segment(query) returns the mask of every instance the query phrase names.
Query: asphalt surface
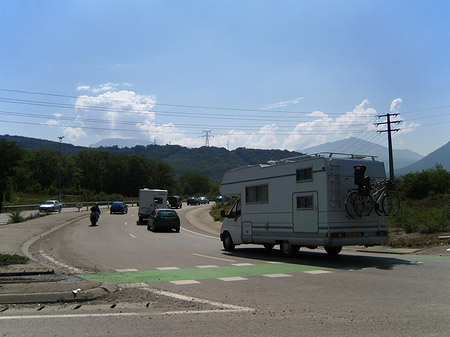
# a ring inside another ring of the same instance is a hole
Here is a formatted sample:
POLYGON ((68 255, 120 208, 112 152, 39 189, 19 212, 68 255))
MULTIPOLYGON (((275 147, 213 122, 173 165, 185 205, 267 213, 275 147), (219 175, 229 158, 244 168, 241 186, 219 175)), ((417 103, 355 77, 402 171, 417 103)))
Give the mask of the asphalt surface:
MULTIPOLYGON (((0 267, 0 304, 39 303, 49 303, 92 300, 109 294, 115 290, 114 285, 81 279, 71 274, 57 274, 52 267, 37 261, 29 254, 29 247, 37 240, 63 227, 82 220, 88 217, 88 212, 84 211, 78 212, 74 211, 58 214, 53 214, 16 224, 7 224, 0 225, 0 253, 15 254, 29 257, 30 262, 26 264, 12 265, 0 267)), ((220 232, 220 223, 213 221, 209 216, 206 208, 193 207, 186 215, 186 219, 200 231, 216 235, 220 232)), ((375 253, 403 254, 426 253, 415 249, 391 249, 387 247, 378 246, 370 248, 358 247, 352 247, 347 249, 375 253)), ((431 249, 432 254, 450 255, 448 246, 431 249)))
POLYGON ((15 254, 28 257, 30 261, 26 264, 17 264, 0 267, 0 304, 39 303, 50 303, 90 300, 106 295, 115 288, 110 285, 85 280, 70 275, 56 274, 52 267, 36 261, 29 253, 28 249, 33 242, 52 232, 88 216, 87 211, 45 215, 25 222, 14 224, 0 224, 0 252, 4 254, 15 254))

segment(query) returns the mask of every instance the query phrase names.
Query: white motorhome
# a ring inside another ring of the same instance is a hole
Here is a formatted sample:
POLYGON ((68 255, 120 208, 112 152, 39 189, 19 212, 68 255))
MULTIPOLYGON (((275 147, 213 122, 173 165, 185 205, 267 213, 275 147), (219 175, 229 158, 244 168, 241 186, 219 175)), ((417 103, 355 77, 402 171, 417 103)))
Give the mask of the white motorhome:
POLYGON ((139 190, 139 205, 138 220, 138 224, 145 225, 147 224, 149 216, 155 209, 166 208, 167 206, 167 200, 168 190, 153 189, 149 189, 145 188, 139 190))
POLYGON ((233 169, 225 173, 221 185, 220 190, 223 195, 238 197, 228 214, 222 213, 225 219, 222 225, 220 235, 225 250, 232 252, 237 244, 260 244, 269 250, 279 243, 281 251, 284 255, 295 255, 301 246, 311 248, 322 246, 331 256, 341 252, 342 246, 357 245, 371 246, 386 243, 388 236, 387 217, 379 216, 374 212, 368 216, 353 218, 346 213, 345 200, 348 193, 357 187, 354 181, 354 167, 364 165, 367 169, 366 174, 376 180, 385 179, 385 165, 371 156, 353 155, 330 153, 319 153, 233 169))

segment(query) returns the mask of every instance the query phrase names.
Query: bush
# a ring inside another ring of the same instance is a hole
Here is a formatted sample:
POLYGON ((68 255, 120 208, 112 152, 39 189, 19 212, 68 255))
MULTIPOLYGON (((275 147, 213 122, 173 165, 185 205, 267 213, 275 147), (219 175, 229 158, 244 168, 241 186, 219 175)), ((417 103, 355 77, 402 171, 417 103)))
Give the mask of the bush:
POLYGON ((393 227, 402 228, 407 233, 414 233, 416 232, 426 234, 446 232, 450 231, 450 205, 439 205, 428 209, 419 207, 411 202, 403 202, 399 212, 394 218, 390 219, 390 226, 393 227))
POLYGON ((399 193, 404 197, 417 200, 425 198, 430 195, 442 194, 446 194, 450 193, 450 173, 441 166, 443 165, 436 165, 434 168, 421 171, 423 172, 410 173, 403 176, 399 182, 398 187, 399 193))
POLYGON ((14 254, 15 255, 5 254, 0 254, 0 266, 3 266, 13 264, 23 264, 27 263, 29 259, 25 257, 14 254))
POLYGON ((25 218, 20 214, 23 213, 19 210, 11 210, 10 212, 9 210, 10 221, 13 223, 17 223, 25 221, 25 218))

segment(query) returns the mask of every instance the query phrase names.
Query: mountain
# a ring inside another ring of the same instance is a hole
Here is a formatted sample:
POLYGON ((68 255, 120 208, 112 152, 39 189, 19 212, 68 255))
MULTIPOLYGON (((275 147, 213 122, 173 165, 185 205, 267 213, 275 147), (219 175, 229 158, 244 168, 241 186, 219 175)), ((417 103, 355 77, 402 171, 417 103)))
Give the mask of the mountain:
POLYGON ((88 147, 98 148, 96 147, 109 147, 116 146, 120 148, 129 147, 133 147, 138 145, 142 145, 145 146, 149 144, 149 141, 140 140, 136 139, 127 139, 113 138, 109 138, 100 141, 94 144, 92 144, 88 147))
MULTIPOLYGON (((389 161, 388 148, 377 144, 356 138, 352 137, 351 138, 323 144, 305 149, 304 152, 308 153, 327 152, 349 153, 356 154, 374 155, 378 157, 378 160, 384 161, 387 170, 389 167, 389 161)), ((396 172, 400 169, 421 160, 423 156, 410 150, 402 149, 393 149, 394 167, 396 172)))
POLYGON ((429 169, 433 167, 437 164, 441 164, 445 170, 450 171, 450 141, 448 143, 436 150, 432 152, 417 162, 413 164, 398 170, 398 174, 400 175, 412 172, 419 172, 423 170, 429 169))
MULTIPOLYGON (((213 181, 221 181, 225 171, 238 167, 253 164, 264 163, 270 160, 277 160, 289 157, 299 156, 302 153, 283 150, 264 150, 240 148, 230 151, 223 148, 210 147, 190 148, 184 147, 177 145, 146 145, 148 146, 139 145, 121 148, 116 144, 113 146, 101 146, 95 150, 106 152, 112 155, 143 155, 147 158, 157 161, 166 163, 170 165, 178 175, 188 172, 203 174, 208 176, 213 181)), ((81 151, 90 149, 91 148, 75 146, 69 144, 18 136, 0 135, 0 138, 4 138, 10 141, 15 141, 20 146, 28 150, 36 148, 46 148, 58 151, 61 145, 61 153, 72 155, 76 154, 81 151)))
POLYGON ((8 141, 13 141, 17 143, 21 147, 28 150, 38 148, 47 148, 58 152, 60 148, 62 153, 66 153, 64 154, 72 155, 76 154, 80 151, 86 149, 85 147, 77 146, 70 144, 62 142, 61 145, 59 142, 33 138, 20 136, 0 135, 0 138, 6 139, 8 141))

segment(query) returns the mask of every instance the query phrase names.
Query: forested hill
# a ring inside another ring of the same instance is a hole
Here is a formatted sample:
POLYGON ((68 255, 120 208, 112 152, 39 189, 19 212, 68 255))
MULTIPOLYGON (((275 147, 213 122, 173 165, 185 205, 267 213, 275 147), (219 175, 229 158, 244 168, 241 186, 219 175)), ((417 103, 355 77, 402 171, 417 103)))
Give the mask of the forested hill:
POLYGON ((155 145, 148 145, 146 146, 136 146, 131 148, 103 147, 98 149, 104 151, 114 154, 130 155, 141 154, 150 159, 166 163, 173 167, 173 168, 178 175, 188 172, 199 173, 210 177, 212 181, 221 181, 224 172, 231 169, 242 166, 267 162, 269 160, 274 160, 301 155, 297 152, 277 150, 262 150, 241 148, 231 151, 229 151, 224 148, 211 147, 189 148, 176 145, 167 145, 163 146, 155 145))
MULTIPOLYGON (((56 151, 59 151, 59 146, 60 146, 59 142, 40 139, 31 138, 27 137, 6 135, 0 135, 0 139, 5 139, 8 141, 13 141, 17 143, 21 147, 28 150, 32 149, 41 148, 45 148, 56 151)), ((79 151, 87 149, 85 147, 75 146, 74 145, 62 142, 61 145, 61 152, 65 154, 72 155, 77 154, 79 151)))
MULTIPOLYGON (((198 173, 208 176, 213 182, 221 180, 225 171, 238 167, 253 164, 264 163, 270 160, 274 160, 301 155, 301 153, 284 150, 264 150, 241 148, 231 151, 224 148, 209 147, 193 148, 189 148, 176 145, 153 145, 141 146, 140 145, 130 148, 120 148, 116 146, 95 148, 97 150, 112 154, 129 155, 143 155, 147 158, 169 164, 179 176, 180 175, 187 172, 198 173)), ((5 136, 0 136, 0 137, 12 141, 16 141, 18 145, 26 149, 41 148, 46 148, 58 151, 59 147, 59 143, 45 140, 16 136, 5 136)), ((69 155, 73 155, 83 150, 94 149, 90 148, 71 145, 63 142, 61 145, 61 152, 69 155)))

